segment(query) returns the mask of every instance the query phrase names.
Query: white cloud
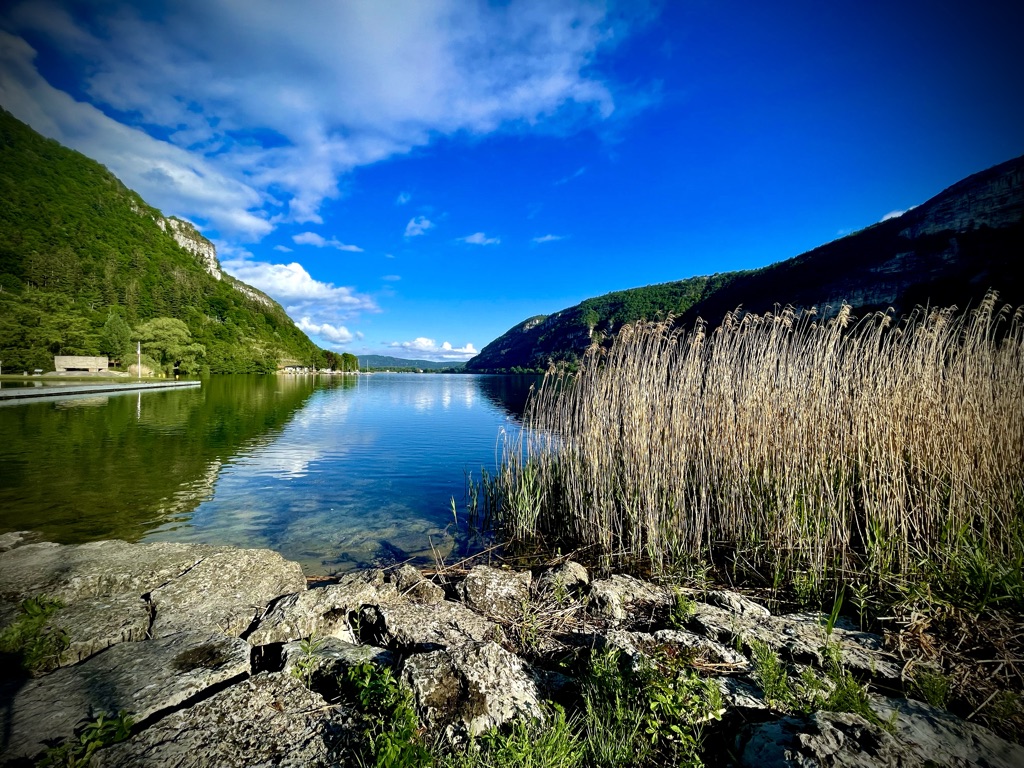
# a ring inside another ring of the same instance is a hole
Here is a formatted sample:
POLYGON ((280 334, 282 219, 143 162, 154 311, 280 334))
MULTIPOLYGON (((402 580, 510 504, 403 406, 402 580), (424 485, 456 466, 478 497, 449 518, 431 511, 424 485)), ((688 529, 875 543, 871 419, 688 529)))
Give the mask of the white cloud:
POLYGON ((482 232, 477 232, 475 233, 458 239, 458 240, 469 244, 482 245, 493 245, 500 244, 500 238, 494 237, 489 238, 482 232))
POLYGON ((396 199, 395 204, 400 206, 408 203, 411 199, 411 195, 406 192, 401 192, 396 199))
POLYGON ((383 280, 392 282, 401 280, 401 277, 398 275, 391 274, 389 275, 384 275, 382 278, 383 280))
POLYGON ((600 0, 518 0, 496 5, 449 0, 397 0, 383 4, 370 0, 299 6, 274 0, 249 0, 242 24, 235 0, 187 0, 150 7, 123 0, 90 5, 87 12, 69 0, 23 0, 5 6, 4 26, 9 32, 31 34, 61 59, 53 68, 78 79, 70 85, 88 104, 48 85, 33 64, 34 52, 19 36, 0 38, 0 102, 42 132, 100 160, 154 205, 215 227, 221 232, 257 240, 280 222, 319 222, 322 201, 340 195, 339 178, 352 170, 425 146, 437 137, 527 130, 564 131, 602 123, 616 111, 614 88, 592 66, 602 49, 623 41, 636 19, 623 12, 611 13, 600 0))
POLYGON ((405 237, 413 237, 421 235, 436 225, 424 216, 417 216, 410 220, 407 225, 405 231, 405 237))
POLYGON ((447 341, 438 346, 435 340, 427 337, 418 337, 411 341, 403 342, 393 342, 389 345, 394 348, 400 348, 416 354, 419 358, 431 360, 446 361, 465 361, 479 353, 471 342, 460 348, 453 347, 451 343, 447 341))
POLYGON ((309 335, 320 337, 334 344, 341 345, 347 344, 358 337, 343 326, 335 326, 328 323, 316 324, 307 316, 303 316, 295 325, 309 335))
POLYGON ((912 210, 918 206, 911 206, 906 209, 900 210, 895 210, 891 211, 883 216, 879 221, 882 222, 899 217, 911 210, 912 210))
POLYGON ((284 253, 289 253, 293 252, 293 249, 284 245, 274 245, 274 250, 284 253))
POLYGON ((536 244, 540 244, 558 241, 566 238, 563 236, 551 234, 547 234, 542 236, 532 238, 532 242, 536 244))
POLYGON ((329 247, 348 252, 363 252, 363 249, 354 245, 344 243, 334 238, 328 240, 316 233, 307 231, 293 236, 292 239, 296 244, 305 245, 310 245, 320 248, 329 247))

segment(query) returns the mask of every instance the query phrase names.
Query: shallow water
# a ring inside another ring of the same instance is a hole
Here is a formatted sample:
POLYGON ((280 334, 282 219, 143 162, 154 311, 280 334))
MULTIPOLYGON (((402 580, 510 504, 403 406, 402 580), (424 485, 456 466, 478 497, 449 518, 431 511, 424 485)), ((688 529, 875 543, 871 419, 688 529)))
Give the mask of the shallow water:
POLYGON ((481 466, 493 471, 500 430, 515 429, 533 378, 434 374, 376 374, 353 377, 220 376, 204 380, 201 389, 80 397, 44 403, 22 403, 0 407, 0 531, 38 529, 54 542, 75 543, 113 537, 136 541, 181 541, 268 547, 302 563, 308 574, 320 574, 403 560, 431 563, 435 552, 450 559, 469 552, 476 544, 464 534, 466 472, 479 477, 481 466), (459 509, 458 527, 450 509, 453 496, 459 509))

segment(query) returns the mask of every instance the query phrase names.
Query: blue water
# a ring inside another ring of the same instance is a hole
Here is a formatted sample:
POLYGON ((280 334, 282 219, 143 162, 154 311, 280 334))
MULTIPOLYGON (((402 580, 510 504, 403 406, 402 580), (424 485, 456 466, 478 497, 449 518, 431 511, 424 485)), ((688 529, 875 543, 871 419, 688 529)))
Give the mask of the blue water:
POLYGON ((440 555, 450 561, 472 550, 474 542, 465 532, 467 472, 478 478, 482 467, 494 470, 501 431, 515 429, 532 378, 426 374, 374 374, 355 377, 212 377, 196 391, 136 394, 9 406, 0 411, 0 530, 39 528, 52 540, 71 542, 114 536, 141 541, 183 541, 271 548, 302 564, 309 574, 331 573, 368 565, 408 560, 424 565, 440 555))

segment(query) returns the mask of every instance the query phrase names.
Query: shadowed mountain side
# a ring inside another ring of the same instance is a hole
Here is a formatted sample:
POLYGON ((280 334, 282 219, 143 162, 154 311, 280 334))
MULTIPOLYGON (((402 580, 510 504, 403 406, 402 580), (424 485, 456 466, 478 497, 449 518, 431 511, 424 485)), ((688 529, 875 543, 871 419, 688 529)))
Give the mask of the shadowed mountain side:
POLYGON ((900 313, 920 304, 967 306, 978 302, 990 287, 1000 291, 1001 299, 1016 305, 1024 303, 1024 287, 1019 279, 1024 248, 1024 157, 1019 157, 964 179, 912 210, 785 261, 756 270, 726 273, 622 291, 588 300, 553 315, 529 318, 490 343, 466 365, 469 371, 543 369, 552 362, 576 363, 591 342, 604 340, 627 322, 677 315, 681 323, 691 324, 699 317, 713 324, 738 306, 759 313, 787 304, 799 308, 837 306, 844 301, 854 306, 856 314, 891 307, 900 313))

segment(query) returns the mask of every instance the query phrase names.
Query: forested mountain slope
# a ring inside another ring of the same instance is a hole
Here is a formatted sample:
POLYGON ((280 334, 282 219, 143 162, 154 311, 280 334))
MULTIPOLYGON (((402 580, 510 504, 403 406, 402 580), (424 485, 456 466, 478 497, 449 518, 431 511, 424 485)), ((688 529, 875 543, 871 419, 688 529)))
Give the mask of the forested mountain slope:
POLYGON ((544 369, 552 362, 575 363, 590 344, 611 337, 625 322, 676 315, 681 323, 690 324, 699 317, 714 325, 737 306, 755 312, 771 311, 775 305, 791 305, 798 308, 837 306, 845 300, 858 314, 890 307, 901 313, 919 304, 966 306, 978 302, 989 288, 995 288, 1006 302, 1024 305, 1024 283, 1020 280, 1024 259, 1024 156, 966 178, 914 209, 793 258, 756 270, 726 273, 611 293, 550 315, 527 319, 484 347, 480 354, 466 364, 469 371, 544 369))
POLYGON ((183 372, 272 372, 284 361, 324 364, 325 355, 295 326, 282 307, 261 292, 221 272, 213 245, 186 222, 164 217, 98 163, 41 135, 0 109, 0 357, 5 372, 53 368, 53 355, 102 354, 123 358, 139 337, 157 358, 155 335, 172 333, 179 350, 172 361, 153 359, 155 365, 179 364, 183 372))

